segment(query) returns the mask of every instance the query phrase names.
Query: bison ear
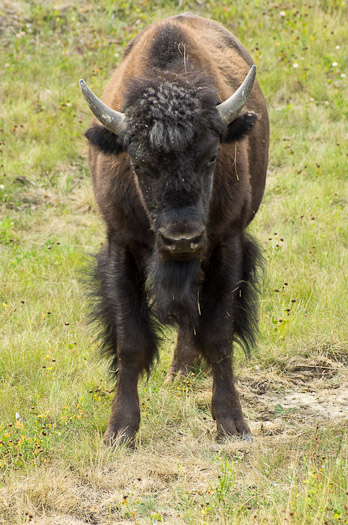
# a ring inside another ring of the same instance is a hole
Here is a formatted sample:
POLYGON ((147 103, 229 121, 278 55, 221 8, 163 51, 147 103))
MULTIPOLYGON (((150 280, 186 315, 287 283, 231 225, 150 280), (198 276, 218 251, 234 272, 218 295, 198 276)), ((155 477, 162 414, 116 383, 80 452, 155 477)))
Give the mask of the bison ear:
POLYGON ((255 112, 247 111, 242 113, 234 120, 228 125, 226 134, 221 141, 226 143, 239 141, 249 134, 258 118, 255 112))
POLYGON ((121 138, 108 130, 102 126, 98 125, 94 125, 85 132, 85 135, 91 144, 95 146, 101 151, 105 153, 117 155, 120 153, 125 151, 126 149, 123 142, 121 138))

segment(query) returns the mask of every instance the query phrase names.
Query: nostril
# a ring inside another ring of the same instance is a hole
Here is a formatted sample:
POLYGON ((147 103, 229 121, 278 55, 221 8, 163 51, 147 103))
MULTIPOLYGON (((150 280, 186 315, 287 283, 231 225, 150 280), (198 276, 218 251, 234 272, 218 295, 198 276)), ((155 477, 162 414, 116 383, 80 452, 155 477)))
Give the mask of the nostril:
POLYGON ((203 233, 203 231, 201 234, 192 238, 186 239, 189 240, 191 243, 191 247, 192 245, 192 244, 197 245, 200 241, 202 239, 203 233))
POLYGON ((161 232, 161 237, 164 243, 172 249, 174 248, 175 250, 175 245, 176 241, 177 240, 173 239, 167 237, 162 233, 161 232))

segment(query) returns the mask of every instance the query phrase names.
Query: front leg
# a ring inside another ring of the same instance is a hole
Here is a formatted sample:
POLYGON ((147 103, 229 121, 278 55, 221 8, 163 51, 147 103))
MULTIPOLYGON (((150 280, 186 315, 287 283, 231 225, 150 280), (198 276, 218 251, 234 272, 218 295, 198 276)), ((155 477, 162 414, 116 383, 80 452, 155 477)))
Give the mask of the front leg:
POLYGON ((205 278, 202 290, 201 316, 196 338, 196 344, 210 365, 213 374, 212 411, 213 418, 216 419, 218 436, 238 434, 251 441, 251 435, 249 427, 244 418, 238 394, 234 384, 232 361, 232 348, 234 340, 249 342, 253 340, 256 314, 254 286, 255 270, 255 254, 258 250, 251 240, 236 238, 216 249, 205 266, 205 278))
MULTIPOLYGON (((200 346, 203 350, 205 356, 211 367, 213 378, 213 383, 211 409, 212 415, 217 425, 217 437, 232 436, 238 434, 245 439, 252 441, 250 429, 243 415, 238 393, 234 384, 234 380, 231 354, 232 350, 232 340, 227 340, 223 338, 221 323, 220 325, 220 337, 216 334, 212 337, 202 330, 197 334, 198 338, 197 342, 201 341, 200 346), (204 339, 204 344, 202 341, 202 336, 204 339)), ((213 320, 211 328, 215 325, 213 320)))
POLYGON ((139 371, 136 368, 120 362, 117 385, 117 391, 112 406, 107 428, 104 434, 104 442, 111 445, 116 444, 119 446, 125 443, 132 447, 134 443, 135 436, 140 424, 140 411, 138 393, 137 388, 139 371))
MULTIPOLYGON (((220 352, 220 358, 211 362, 213 377, 213 382, 212 405, 211 404, 212 415, 217 424, 217 429, 218 437, 229 436, 238 434, 249 441, 252 441, 250 429, 244 418, 240 402, 238 393, 234 385, 232 363, 230 355, 222 357, 220 352)), ((215 358, 218 356, 216 352, 215 358)))
POLYGON ((104 328, 104 333, 108 336, 111 347, 108 352, 113 358, 114 371, 117 375, 116 395, 113 402, 108 424, 103 440, 108 444, 118 444, 127 443, 132 445, 140 423, 140 411, 137 387, 139 375, 144 371, 149 372, 153 359, 157 352, 157 340, 152 328, 145 292, 145 277, 129 250, 111 245, 108 250, 101 253, 99 257, 98 277, 101 282, 102 296, 102 309, 104 328), (116 334, 111 339, 109 334, 116 334))

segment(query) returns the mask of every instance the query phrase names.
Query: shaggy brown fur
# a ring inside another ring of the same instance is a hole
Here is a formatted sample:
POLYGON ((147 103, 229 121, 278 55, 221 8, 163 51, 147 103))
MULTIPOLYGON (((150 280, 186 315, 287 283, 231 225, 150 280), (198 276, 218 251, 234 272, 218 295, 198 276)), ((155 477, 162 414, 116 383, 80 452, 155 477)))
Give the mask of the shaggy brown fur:
POLYGON ((213 378, 212 412, 219 434, 251 436, 243 415, 233 380, 231 357, 233 341, 237 341, 248 351, 253 344, 256 330, 256 268, 260 261, 257 245, 244 231, 260 205, 264 189, 268 157, 269 125, 264 99, 256 81, 241 115, 227 127, 221 120, 215 106, 231 95, 244 80, 252 64, 252 59, 239 41, 216 22, 186 13, 155 23, 133 39, 127 47, 121 64, 114 73, 102 99, 109 107, 125 113, 127 130, 118 137, 104 129, 96 119, 86 134, 90 142, 89 161, 95 195, 107 226, 107 243, 97 258, 96 275, 99 299, 94 315, 102 322, 102 348, 112 358, 111 369, 118 372, 117 391, 105 437, 107 442, 133 440, 140 423, 137 383, 139 374, 144 370, 148 372, 157 353, 158 332, 156 321, 179 325, 179 336, 170 374, 181 373, 202 356, 211 364, 213 378))

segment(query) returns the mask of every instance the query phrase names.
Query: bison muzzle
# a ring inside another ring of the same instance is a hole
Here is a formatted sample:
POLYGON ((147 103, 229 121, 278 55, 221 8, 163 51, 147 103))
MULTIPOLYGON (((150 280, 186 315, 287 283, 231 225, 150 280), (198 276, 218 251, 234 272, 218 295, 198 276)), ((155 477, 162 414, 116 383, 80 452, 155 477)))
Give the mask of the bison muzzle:
POLYGON ((257 269, 261 259, 257 244, 245 231, 260 205, 264 189, 268 157, 269 125, 265 102, 255 77, 256 69, 247 51, 234 36, 216 22, 188 13, 157 22, 144 30, 128 44, 121 63, 114 73, 100 101, 81 79, 81 89, 89 106, 96 117, 86 135, 89 141, 89 163, 95 195, 107 228, 107 242, 97 257, 94 280, 97 299, 93 316, 101 323, 101 349, 111 360, 111 370, 117 377, 116 393, 104 438, 107 443, 133 442, 140 423, 138 380, 141 373, 149 371, 158 351, 160 329, 157 324, 173 324, 178 327, 177 345, 167 379, 186 373, 203 357, 209 363, 213 376, 212 414, 217 424, 218 436, 240 435, 251 440, 250 430, 244 418, 235 386, 232 367, 232 348, 235 341, 248 352, 254 343, 257 326, 257 269))

